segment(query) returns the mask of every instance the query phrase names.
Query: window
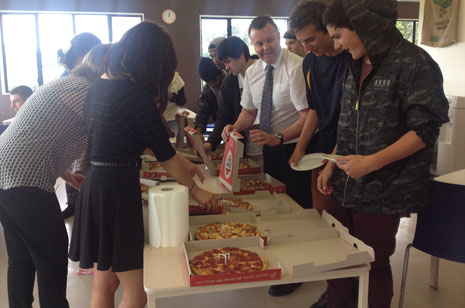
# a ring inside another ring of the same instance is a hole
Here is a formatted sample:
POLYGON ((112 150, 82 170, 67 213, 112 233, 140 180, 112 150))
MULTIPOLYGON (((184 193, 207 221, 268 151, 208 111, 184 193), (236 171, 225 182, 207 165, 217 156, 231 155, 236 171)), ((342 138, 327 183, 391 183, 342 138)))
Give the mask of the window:
MULTIPOLYGON (((205 57, 209 57, 208 50, 208 46, 211 41, 212 40, 217 37, 225 37, 236 36, 240 38, 249 46, 249 50, 251 54, 255 54, 255 51, 250 41, 248 34, 248 29, 253 17, 225 17, 205 16, 201 16, 201 55, 205 57)), ((277 26, 282 37, 287 30, 287 18, 277 17, 272 17, 277 26)), ((285 47, 284 40, 285 39, 281 38, 281 46, 285 47)))
POLYGON ((91 32, 101 39, 103 43, 115 42, 120 40, 121 36, 130 28, 143 20, 143 14, 108 14, 50 13, 44 12, 24 13, 9 12, 0 14, 0 24, 2 67, 3 94, 19 85, 27 85, 34 89, 59 77, 64 70, 57 62, 57 51, 61 49, 65 50, 69 48, 70 41, 74 35, 84 32, 91 32))
POLYGON ((414 44, 418 44, 418 37, 419 33, 418 20, 397 20, 396 25, 396 26, 402 34, 404 38, 408 40, 414 44))

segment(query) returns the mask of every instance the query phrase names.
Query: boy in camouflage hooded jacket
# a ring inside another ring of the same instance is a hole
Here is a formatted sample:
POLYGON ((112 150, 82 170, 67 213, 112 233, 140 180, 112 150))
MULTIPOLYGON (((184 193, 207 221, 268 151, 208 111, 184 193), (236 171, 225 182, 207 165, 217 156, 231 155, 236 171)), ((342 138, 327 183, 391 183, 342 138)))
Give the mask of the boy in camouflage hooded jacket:
MULTIPOLYGON (((341 206, 328 211, 348 227, 352 234, 374 248, 376 258, 370 272, 369 307, 390 307, 392 296, 392 276, 389 259, 395 249, 395 237, 401 216, 420 210, 427 205, 427 188, 431 155, 441 125, 448 121, 448 103, 444 94, 442 74, 436 62, 422 49, 405 40, 395 26, 397 15, 397 5, 395 0, 334 0, 328 7, 324 16, 324 22, 334 41, 352 54, 352 60, 344 81, 338 129, 337 143, 334 153, 342 155, 337 164, 328 163, 318 179, 318 188, 325 194, 331 193, 341 206)), ((328 281, 329 307, 346 307, 351 288, 349 280, 328 281)))

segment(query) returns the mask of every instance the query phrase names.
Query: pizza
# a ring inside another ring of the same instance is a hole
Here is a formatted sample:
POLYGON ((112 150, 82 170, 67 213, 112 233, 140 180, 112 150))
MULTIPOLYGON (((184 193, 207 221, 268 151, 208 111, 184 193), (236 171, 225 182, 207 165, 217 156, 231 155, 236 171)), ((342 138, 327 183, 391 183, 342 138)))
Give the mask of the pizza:
POLYGON ((141 191, 142 200, 148 201, 148 191, 150 187, 147 185, 140 183, 140 187, 141 191))
POLYGON ((152 170, 162 168, 161 163, 158 161, 151 161, 147 162, 148 166, 148 170, 152 170))
POLYGON ((205 275, 228 274, 251 272, 266 270, 268 265, 266 260, 258 254, 254 252, 238 248, 226 247, 210 250, 196 256, 189 261, 190 267, 193 273, 197 275, 205 275))
POLYGON ((240 185, 240 190, 243 191, 249 191, 264 190, 272 188, 272 185, 264 180, 256 179, 242 179, 240 185))
POLYGON ((252 211, 253 209, 253 205, 247 201, 241 199, 231 198, 223 198, 221 199, 217 199, 217 205, 219 206, 223 206, 223 207, 227 205, 228 206, 231 208, 243 208, 248 211, 252 211))
POLYGON ((149 188, 149 186, 144 184, 140 183, 140 188, 142 193, 144 193, 148 192, 149 188))
POLYGON ((198 228, 195 233, 195 239, 199 240, 218 239, 231 238, 250 237, 259 236, 258 228, 250 224, 237 222, 226 222, 224 223, 218 222, 212 223, 198 228))

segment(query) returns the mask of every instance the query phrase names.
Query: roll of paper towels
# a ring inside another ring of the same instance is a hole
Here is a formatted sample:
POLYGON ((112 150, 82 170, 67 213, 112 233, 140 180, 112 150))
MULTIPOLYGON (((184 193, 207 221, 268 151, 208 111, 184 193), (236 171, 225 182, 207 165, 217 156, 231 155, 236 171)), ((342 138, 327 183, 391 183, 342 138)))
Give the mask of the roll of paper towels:
POLYGON ((148 236, 149 244, 154 247, 172 247, 181 246, 183 242, 188 240, 189 224, 188 193, 187 187, 177 184, 172 184, 154 187, 149 190, 148 219, 148 236))

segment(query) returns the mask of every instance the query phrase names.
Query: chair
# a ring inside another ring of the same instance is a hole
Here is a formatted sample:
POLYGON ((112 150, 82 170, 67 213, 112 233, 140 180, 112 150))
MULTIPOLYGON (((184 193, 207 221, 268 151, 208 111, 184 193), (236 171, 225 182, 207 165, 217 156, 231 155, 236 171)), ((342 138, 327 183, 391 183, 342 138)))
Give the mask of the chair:
POLYGON ((430 191, 429 206, 425 212, 418 214, 418 218, 413 242, 406 247, 403 270, 399 303, 399 308, 403 308, 404 293, 408 266, 409 252, 411 247, 415 248, 431 255, 430 280, 430 286, 437 291, 438 287, 438 280, 439 258, 457 262, 465 263, 465 185, 451 184, 432 180, 430 184, 430 191))
POLYGON ((8 127, 8 125, 0 125, 0 136, 8 127))

